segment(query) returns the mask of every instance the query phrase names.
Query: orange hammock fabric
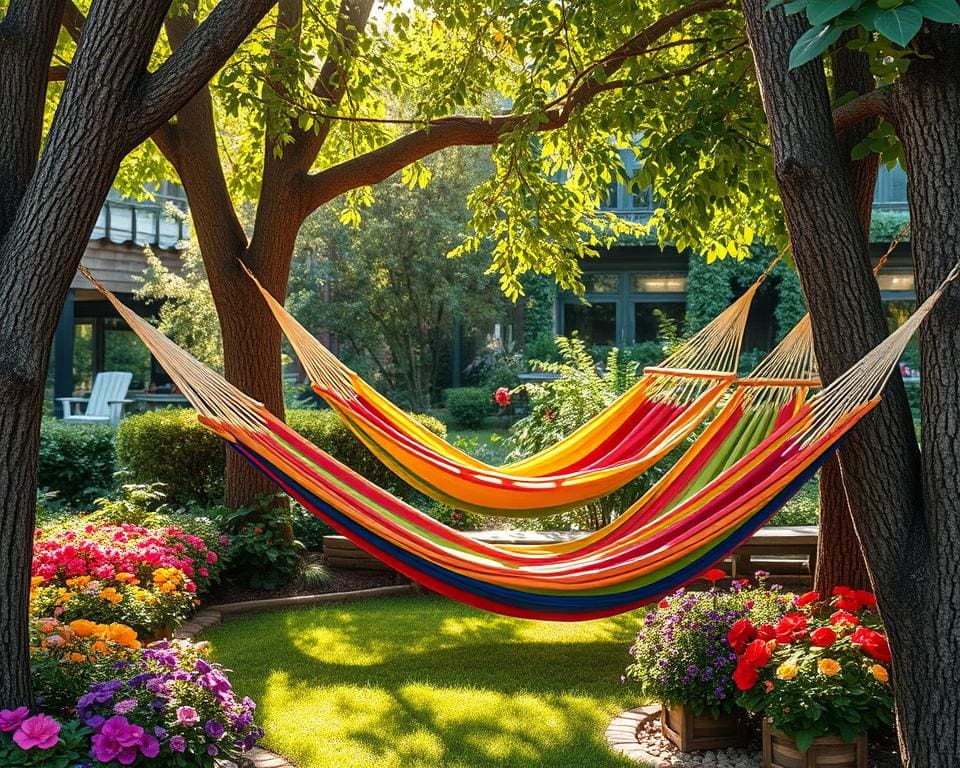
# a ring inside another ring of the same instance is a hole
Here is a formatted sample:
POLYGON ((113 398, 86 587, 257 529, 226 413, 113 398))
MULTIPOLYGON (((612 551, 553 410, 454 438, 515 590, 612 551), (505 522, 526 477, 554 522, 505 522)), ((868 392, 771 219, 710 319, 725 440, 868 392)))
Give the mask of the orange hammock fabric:
MULTIPOLYGON (((361 547, 425 586, 471 605, 508 615, 557 620, 583 620, 634 609, 700 575, 758 529, 816 470, 850 428, 880 401, 879 394, 913 332, 941 295, 946 281, 903 326, 832 384, 791 411, 782 409, 771 432, 746 454, 713 475, 701 488, 690 484, 689 467, 678 467, 678 478, 649 499, 642 499, 611 525, 575 542, 531 548, 486 545, 447 527, 377 487, 302 438, 256 403, 175 345, 101 288, 197 409, 202 422, 289 493, 361 547)), ((706 431, 699 440, 716 439, 706 431)), ((957 278, 957 267, 947 281, 957 278)))

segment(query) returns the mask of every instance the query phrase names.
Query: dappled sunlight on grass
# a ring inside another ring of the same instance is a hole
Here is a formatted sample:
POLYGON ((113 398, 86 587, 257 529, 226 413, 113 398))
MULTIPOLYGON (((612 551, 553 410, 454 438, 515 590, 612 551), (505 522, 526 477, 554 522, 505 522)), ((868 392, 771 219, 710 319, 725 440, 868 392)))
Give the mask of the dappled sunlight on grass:
POLYGON ((632 763, 609 752, 602 738, 603 729, 613 714, 636 703, 634 696, 619 684, 619 675, 629 661, 627 652, 637 625, 636 615, 580 624, 529 622, 485 614, 439 598, 412 598, 258 615, 232 621, 210 633, 215 656, 233 669, 236 688, 260 702, 258 717, 267 731, 266 744, 293 759, 300 768, 409 768, 479 768, 483 767, 580 768, 626 767, 632 763))

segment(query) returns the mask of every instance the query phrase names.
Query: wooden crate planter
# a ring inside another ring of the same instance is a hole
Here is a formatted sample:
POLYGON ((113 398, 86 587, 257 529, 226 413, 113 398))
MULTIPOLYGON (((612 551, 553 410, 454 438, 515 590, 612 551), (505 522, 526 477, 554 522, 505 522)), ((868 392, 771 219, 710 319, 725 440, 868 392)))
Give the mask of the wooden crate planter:
POLYGON ((762 738, 763 744, 763 768, 868 768, 868 744, 866 735, 862 734, 849 744, 837 735, 817 738, 806 752, 800 752, 794 740, 764 721, 762 738))
POLYGON ((738 709, 729 714, 723 714, 718 718, 714 718, 708 713, 696 716, 689 706, 668 707, 664 705, 661 709, 661 728, 663 736, 682 752, 743 746, 747 739, 747 728, 742 714, 738 709))

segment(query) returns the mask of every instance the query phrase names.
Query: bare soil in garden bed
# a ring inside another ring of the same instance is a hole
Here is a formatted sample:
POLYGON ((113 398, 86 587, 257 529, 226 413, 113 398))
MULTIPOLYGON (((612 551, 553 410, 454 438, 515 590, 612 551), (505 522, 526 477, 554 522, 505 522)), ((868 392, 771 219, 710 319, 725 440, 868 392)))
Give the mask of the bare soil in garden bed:
MULTIPOLYGON (((218 604, 331 593, 344 592, 410 583, 408 579, 394 572, 345 570, 328 568, 331 578, 329 583, 321 585, 311 584, 298 577, 288 584, 271 590, 256 589, 240 584, 222 583, 204 598, 205 605, 214 606, 218 604)), ((322 555, 318 553, 309 553, 310 562, 323 563, 322 555)))

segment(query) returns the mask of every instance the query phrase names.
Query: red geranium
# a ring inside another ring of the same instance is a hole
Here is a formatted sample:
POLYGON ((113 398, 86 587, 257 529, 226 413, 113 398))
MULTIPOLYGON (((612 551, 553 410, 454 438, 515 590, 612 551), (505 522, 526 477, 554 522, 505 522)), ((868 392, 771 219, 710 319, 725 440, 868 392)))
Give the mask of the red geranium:
POLYGON ((506 387, 500 387, 495 391, 494 398, 496 404, 502 407, 510 406, 511 401, 511 395, 510 390, 506 387))
POLYGON ((881 633, 866 627, 858 627, 851 636, 851 642, 860 646, 864 652, 879 661, 887 663, 891 662, 891 655, 888 643, 886 637, 881 633))
POLYGON ((859 624, 860 622, 859 618, 844 610, 836 610, 830 617, 830 621, 833 625, 844 623, 855 626, 859 624))
POLYGON ((749 642, 755 638, 756 634, 756 630, 751 622, 749 618, 742 618, 733 625, 728 633, 727 637, 728 643, 732 649, 738 656, 742 654, 749 642))
POLYGON ((718 568, 714 568, 707 571, 704 576, 706 579, 712 582, 722 579, 726 577, 726 575, 724 571, 718 568))
POLYGON ((778 623, 775 630, 777 642, 783 644, 787 644, 793 641, 803 638, 807 633, 807 617, 800 613, 787 613, 778 623))
POLYGON ((796 607, 803 607, 812 603, 818 602, 821 598, 820 592, 810 591, 799 596, 795 601, 796 607))
POLYGON ((825 648, 833 644, 837 638, 836 632, 828 627, 822 627, 812 632, 810 636, 810 641, 812 645, 825 648))

